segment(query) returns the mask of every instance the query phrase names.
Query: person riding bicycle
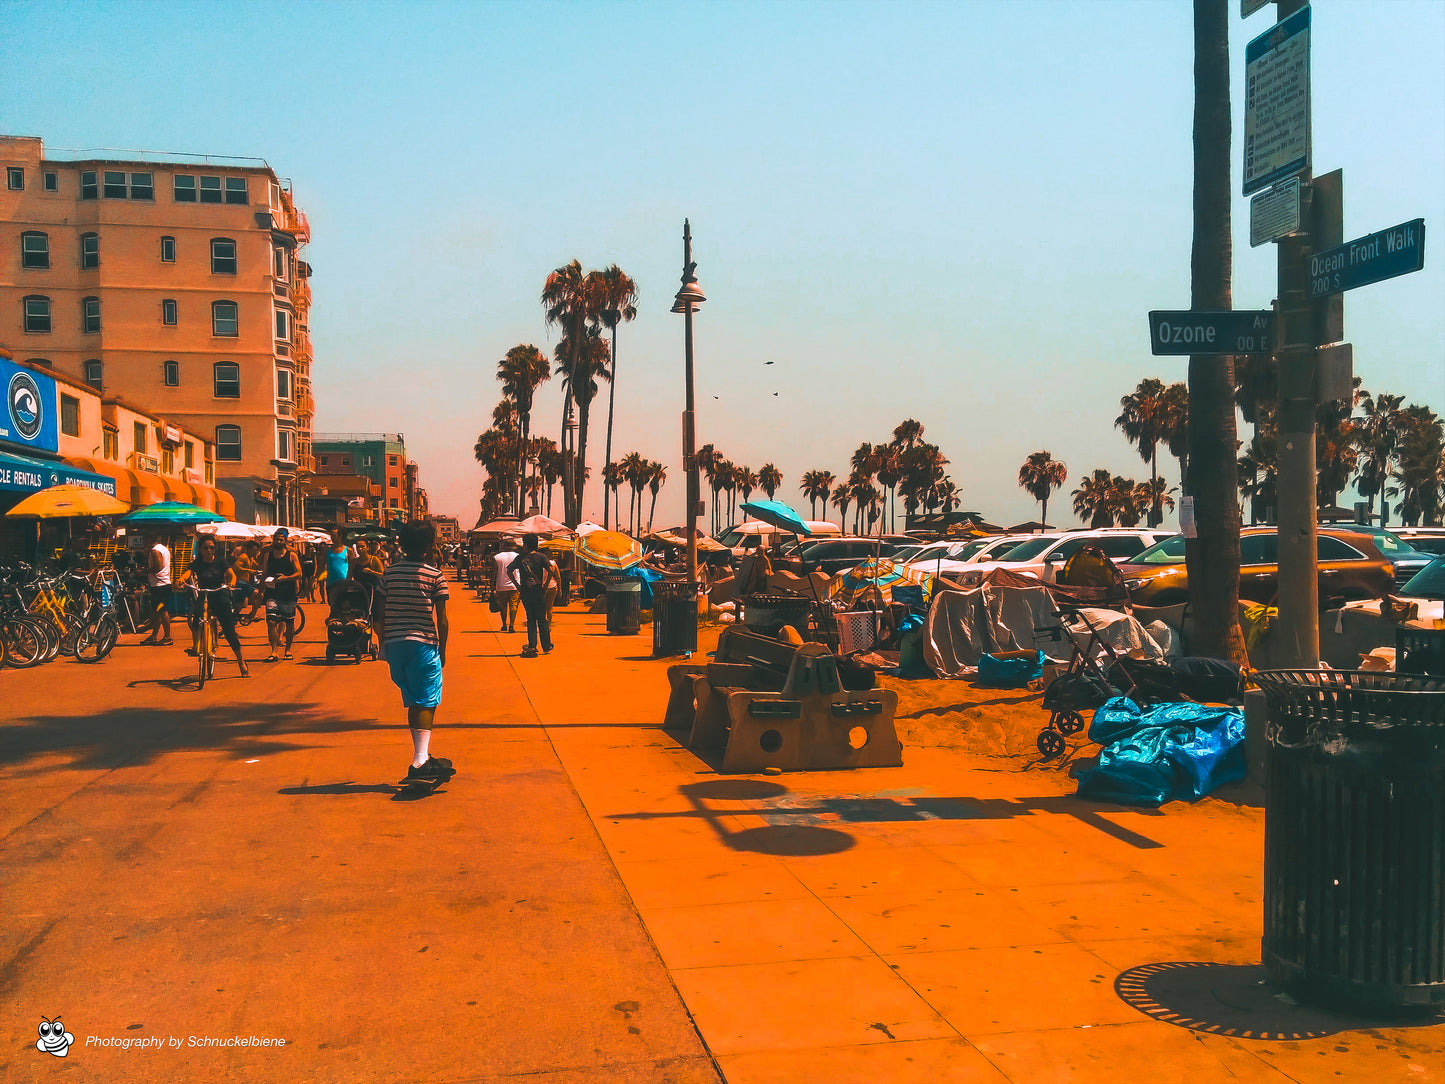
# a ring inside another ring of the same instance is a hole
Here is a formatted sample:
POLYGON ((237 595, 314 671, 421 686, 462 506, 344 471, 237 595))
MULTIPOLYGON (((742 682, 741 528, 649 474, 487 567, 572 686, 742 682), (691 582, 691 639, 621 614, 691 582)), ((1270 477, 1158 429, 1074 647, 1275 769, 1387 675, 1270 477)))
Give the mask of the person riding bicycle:
POLYGON ((295 635, 295 620, 299 584, 302 574, 299 562, 289 546, 289 531, 282 526, 273 533, 270 546, 264 552, 262 566, 269 641, 272 652, 265 661, 277 661, 277 651, 282 645, 284 634, 284 659, 292 659, 292 645, 295 635))
MULTIPOLYGON (((210 616, 216 620, 237 661, 242 677, 249 677, 249 671, 243 659, 241 646, 237 633, 231 593, 220 588, 235 588, 237 580, 234 568, 226 565, 217 555, 217 545, 214 538, 204 536, 198 544, 198 553, 181 583, 199 590, 210 592, 208 605, 210 616)), ((201 605, 199 601, 193 606, 190 622, 194 644, 187 654, 198 655, 201 644, 201 605)))
POLYGON ((250 601, 253 616, 260 603, 259 597, 255 597, 260 577, 259 544, 254 539, 245 542, 233 560, 232 566, 237 584, 235 594, 237 608, 243 607, 250 601))

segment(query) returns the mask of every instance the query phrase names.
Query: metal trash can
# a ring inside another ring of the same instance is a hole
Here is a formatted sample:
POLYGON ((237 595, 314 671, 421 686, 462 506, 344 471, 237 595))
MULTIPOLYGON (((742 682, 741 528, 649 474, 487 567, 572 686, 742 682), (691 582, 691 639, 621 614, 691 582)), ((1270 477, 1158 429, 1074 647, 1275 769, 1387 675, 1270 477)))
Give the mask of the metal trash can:
POLYGON ((791 626, 806 638, 808 618, 813 601, 806 596, 771 594, 753 594, 745 597, 741 621, 743 625, 753 631, 766 635, 775 636, 783 626, 791 626))
POLYGON ((621 635, 636 635, 640 629, 641 599, 641 583, 637 580, 610 581, 606 586, 606 628, 609 633, 621 635))
POLYGON ((695 582, 679 581, 665 581, 652 584, 653 600, 653 657, 666 657, 695 652, 697 645, 697 608, 698 586, 695 582))
POLYGON ((1268 779, 1265 828, 1263 965, 1272 978, 1311 997, 1368 1008, 1445 1005, 1445 679, 1375 671, 1273 670, 1254 675, 1269 702, 1268 779))

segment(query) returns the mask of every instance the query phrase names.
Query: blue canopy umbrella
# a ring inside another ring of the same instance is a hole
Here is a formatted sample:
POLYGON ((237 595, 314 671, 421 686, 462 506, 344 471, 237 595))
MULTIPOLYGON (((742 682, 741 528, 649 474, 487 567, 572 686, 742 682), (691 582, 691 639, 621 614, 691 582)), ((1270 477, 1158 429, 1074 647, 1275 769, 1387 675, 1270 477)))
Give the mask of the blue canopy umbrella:
POLYGON ((225 516, 187 503, 168 501, 145 506, 132 512, 118 521, 123 524, 141 526, 149 524, 186 525, 227 521, 225 516))
POLYGON ((797 512, 782 502, 772 500, 747 501, 740 506, 742 511, 753 516, 758 520, 792 533, 807 536, 813 533, 797 512))

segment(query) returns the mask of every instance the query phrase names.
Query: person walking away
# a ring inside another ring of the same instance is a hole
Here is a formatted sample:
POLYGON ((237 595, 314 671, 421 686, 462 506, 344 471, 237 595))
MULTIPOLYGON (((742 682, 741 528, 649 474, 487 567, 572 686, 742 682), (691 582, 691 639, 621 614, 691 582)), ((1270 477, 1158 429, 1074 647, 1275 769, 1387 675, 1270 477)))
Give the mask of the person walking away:
POLYGON ((273 533, 270 546, 265 550, 263 565, 268 636, 271 652, 265 661, 272 662, 277 661, 277 651, 284 648, 284 659, 292 659, 292 646, 295 634, 294 622, 301 571, 299 561, 288 545, 289 531, 282 526, 273 533))
POLYGON ((356 544, 357 558, 351 565, 350 574, 353 582, 365 588, 368 600, 368 617, 374 627, 377 619, 381 602, 377 589, 382 579, 386 567, 378 556, 370 552, 370 545, 364 540, 358 540, 356 544))
POLYGON ((424 560, 435 542, 435 526, 425 521, 412 521, 401 526, 402 556, 386 570, 378 590, 384 600, 376 632, 392 679, 401 692, 413 744, 413 755, 403 783, 434 781, 450 772, 452 761, 430 756, 430 742, 437 709, 441 703, 449 626, 446 607, 449 592, 442 571, 424 560))
POLYGON ((501 616, 502 632, 514 632, 518 605, 516 586, 507 574, 510 565, 518 556, 513 543, 503 541, 501 549, 494 558, 496 569, 494 589, 498 612, 501 616))
POLYGON ((159 535, 152 535, 147 561, 148 604, 154 615, 154 625, 150 634, 139 643, 147 645, 168 645, 173 643, 170 622, 169 604, 172 586, 172 557, 169 548, 164 545, 159 535))
POLYGON ((522 553, 507 568, 508 577, 515 585, 526 614, 528 643, 520 654, 524 658, 536 658, 539 638, 543 652, 550 653, 553 647, 545 598, 545 588, 554 581, 548 556, 538 548, 538 535, 531 534, 524 536, 522 553))
MULTIPOLYGON (((242 677, 249 677, 249 671, 243 659, 241 645, 236 630, 236 621, 230 593, 216 590, 224 586, 234 588, 237 578, 234 569, 218 557, 216 540, 210 537, 203 537, 198 544, 198 554, 180 584, 193 585, 198 589, 213 591, 209 600, 210 615, 217 620, 223 636, 233 652, 242 677)), ((187 653, 193 656, 199 654, 201 630, 200 619, 202 607, 199 600, 193 605, 190 621, 192 635, 192 647, 187 653)))
POLYGON ((314 602, 318 569, 317 545, 309 543, 303 543, 301 547, 300 560, 302 572, 302 579, 300 583, 299 593, 308 602, 314 602))
POLYGON ((349 575, 349 552, 341 532, 338 531, 326 557, 325 579, 326 585, 326 601, 333 616, 349 575))

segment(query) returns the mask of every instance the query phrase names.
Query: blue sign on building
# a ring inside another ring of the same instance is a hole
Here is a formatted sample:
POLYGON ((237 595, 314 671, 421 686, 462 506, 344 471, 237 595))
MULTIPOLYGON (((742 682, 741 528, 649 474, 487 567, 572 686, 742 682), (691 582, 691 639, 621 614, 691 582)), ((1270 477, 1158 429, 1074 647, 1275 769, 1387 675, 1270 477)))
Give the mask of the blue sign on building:
POLYGON ((8 445, 17 449, 56 453, 58 449, 57 393, 54 378, 0 358, 0 391, 4 391, 4 405, 0 409, 0 446, 8 445))

